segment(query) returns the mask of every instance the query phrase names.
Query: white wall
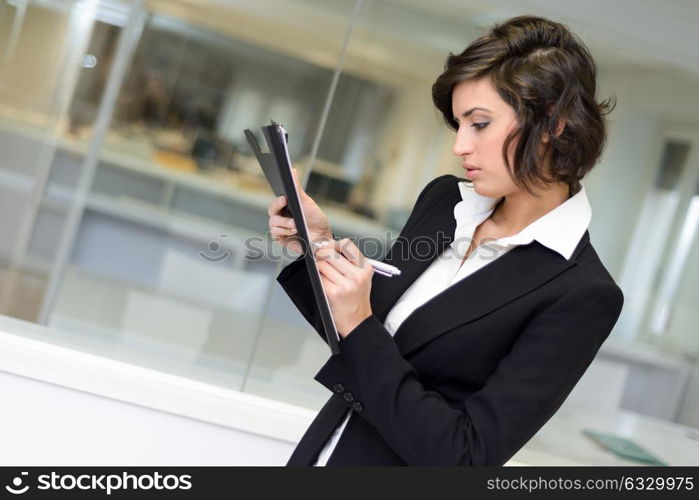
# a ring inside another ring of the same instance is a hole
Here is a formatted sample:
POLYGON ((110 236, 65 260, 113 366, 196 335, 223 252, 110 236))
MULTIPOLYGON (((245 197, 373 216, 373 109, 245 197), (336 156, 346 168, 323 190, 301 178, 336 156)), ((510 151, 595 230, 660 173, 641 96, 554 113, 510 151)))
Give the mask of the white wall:
POLYGON ((1 466, 78 466, 103 466, 118 465, 139 466, 260 465, 271 466, 284 465, 294 449, 293 443, 246 432, 132 404, 0 371, 0 390, 4 403, 0 426, 0 441, 2 445, 1 466))
POLYGON ((105 344, 80 345, 80 340, 68 333, 0 315, 0 393, 4 403, 0 418, 1 465, 284 465, 317 412, 308 409, 114 359, 118 350, 105 344))

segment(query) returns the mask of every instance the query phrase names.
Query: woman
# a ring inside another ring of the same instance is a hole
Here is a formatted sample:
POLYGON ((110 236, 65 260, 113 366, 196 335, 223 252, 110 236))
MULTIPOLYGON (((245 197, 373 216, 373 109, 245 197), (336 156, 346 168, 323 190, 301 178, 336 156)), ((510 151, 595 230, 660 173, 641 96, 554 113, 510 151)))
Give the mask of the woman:
MULTIPOLYGON (((597 161, 607 138, 603 116, 614 107, 595 100, 596 66, 585 46, 561 24, 529 16, 514 18, 492 29, 459 54, 449 56, 444 71, 433 84, 433 100, 448 125, 457 130, 452 152, 460 159, 467 180, 449 174, 436 178, 422 190, 402 231, 384 260, 402 269, 400 277, 376 277, 355 245, 349 240, 334 241, 326 216, 304 192, 302 199, 313 237, 335 242, 315 252, 323 282, 340 336, 340 354, 331 357, 314 378, 333 393, 297 446, 287 465, 504 465, 555 413, 596 355, 620 314, 624 295, 600 261, 589 239, 590 209, 581 180, 597 161)), ((324 336, 302 258, 283 269, 277 280, 310 323, 324 336)), ((269 206, 271 238, 300 252, 292 222, 279 214, 285 201, 277 198, 269 206)))

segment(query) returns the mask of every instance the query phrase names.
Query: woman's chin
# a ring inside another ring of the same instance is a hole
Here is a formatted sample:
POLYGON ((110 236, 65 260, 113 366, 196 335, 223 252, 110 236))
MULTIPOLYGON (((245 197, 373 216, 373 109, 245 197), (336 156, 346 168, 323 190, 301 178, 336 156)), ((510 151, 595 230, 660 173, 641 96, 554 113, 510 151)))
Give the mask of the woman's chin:
POLYGON ((491 186, 485 185, 481 182, 475 181, 473 185, 473 188, 476 193, 481 196, 498 199, 504 197, 503 191, 499 189, 495 189, 491 186))
POLYGON ((481 182, 477 181, 473 181, 473 188, 476 193, 482 196, 491 197, 493 196, 491 192, 492 190, 488 189, 487 185, 484 186, 481 182))

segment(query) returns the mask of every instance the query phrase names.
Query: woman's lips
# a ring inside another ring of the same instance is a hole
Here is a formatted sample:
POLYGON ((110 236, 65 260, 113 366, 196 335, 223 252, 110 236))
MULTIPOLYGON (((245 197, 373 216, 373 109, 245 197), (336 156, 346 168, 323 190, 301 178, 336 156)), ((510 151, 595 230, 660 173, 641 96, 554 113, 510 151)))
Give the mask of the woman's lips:
POLYGON ((466 172, 467 177, 470 179, 474 178, 478 173, 481 169, 469 164, 462 164, 462 166, 466 172))

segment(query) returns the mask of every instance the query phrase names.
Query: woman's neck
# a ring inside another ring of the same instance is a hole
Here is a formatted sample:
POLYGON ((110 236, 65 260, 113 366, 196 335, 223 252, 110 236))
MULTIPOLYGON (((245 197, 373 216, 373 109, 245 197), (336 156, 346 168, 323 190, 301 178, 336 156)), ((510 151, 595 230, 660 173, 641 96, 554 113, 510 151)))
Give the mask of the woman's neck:
POLYGON ((523 190, 507 195, 499 202, 489 219, 498 228, 498 232, 509 235, 516 234, 533 222, 552 210, 567 200, 570 195, 569 186, 565 183, 557 183, 549 186, 545 189, 535 191, 539 196, 535 197, 523 190))

